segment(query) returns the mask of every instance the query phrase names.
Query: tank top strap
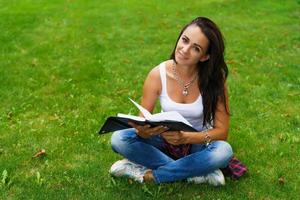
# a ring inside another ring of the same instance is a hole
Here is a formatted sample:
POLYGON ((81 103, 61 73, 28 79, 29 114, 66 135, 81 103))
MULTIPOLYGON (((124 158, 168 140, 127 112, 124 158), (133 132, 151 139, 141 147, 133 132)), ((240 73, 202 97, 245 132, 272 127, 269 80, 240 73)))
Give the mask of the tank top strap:
POLYGON ((165 95, 166 93, 166 64, 167 63, 163 62, 159 65, 160 75, 162 87, 161 95, 165 95))

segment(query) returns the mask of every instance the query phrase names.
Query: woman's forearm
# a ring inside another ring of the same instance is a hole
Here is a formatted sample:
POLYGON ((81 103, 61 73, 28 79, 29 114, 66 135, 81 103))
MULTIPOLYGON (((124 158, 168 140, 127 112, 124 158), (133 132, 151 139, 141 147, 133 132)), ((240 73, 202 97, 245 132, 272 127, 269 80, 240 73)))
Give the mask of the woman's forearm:
POLYGON ((219 128, 218 128, 209 129, 209 130, 205 132, 184 132, 185 138, 186 138, 185 140, 187 144, 202 144, 208 142, 208 140, 214 141, 215 140, 227 140, 228 130, 224 130, 219 128))

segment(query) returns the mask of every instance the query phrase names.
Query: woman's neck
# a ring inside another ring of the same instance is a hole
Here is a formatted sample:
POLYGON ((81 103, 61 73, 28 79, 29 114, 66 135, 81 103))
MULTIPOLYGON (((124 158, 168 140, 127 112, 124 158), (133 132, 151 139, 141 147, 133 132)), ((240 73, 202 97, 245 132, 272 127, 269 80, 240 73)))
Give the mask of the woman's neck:
POLYGON ((196 72, 197 74, 197 66, 195 65, 181 65, 177 63, 176 66, 176 70, 179 75, 183 78, 189 78, 194 76, 195 74, 196 72))

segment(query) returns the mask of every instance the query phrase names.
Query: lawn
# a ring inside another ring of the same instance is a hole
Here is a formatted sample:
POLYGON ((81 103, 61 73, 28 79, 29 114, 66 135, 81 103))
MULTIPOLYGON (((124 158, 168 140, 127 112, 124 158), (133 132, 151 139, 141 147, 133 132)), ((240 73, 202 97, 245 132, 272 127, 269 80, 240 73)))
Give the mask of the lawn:
POLYGON ((115 0, 111 1, 57 0, 46 1, 38 0, 0 0, 0 181, 0 199, 182 199, 299 199, 300 195, 300 48, 300 1, 235 1, 231 0, 195 1, 159 1, 115 0), (197 185, 184 182, 156 185, 136 183, 126 179, 115 179, 109 176, 108 171, 112 163, 122 158, 110 149, 110 134, 98 135, 99 128, 108 116, 114 115, 119 112, 138 114, 128 97, 140 101, 143 81, 150 69, 169 57, 181 28, 198 15, 209 17, 219 25, 226 39, 226 59, 230 72, 228 80, 231 115, 231 124, 229 140, 237 157, 249 167, 249 173, 238 181, 226 179, 226 186, 217 188, 207 185, 197 185), (42 149, 46 152, 39 156, 33 157, 42 149))

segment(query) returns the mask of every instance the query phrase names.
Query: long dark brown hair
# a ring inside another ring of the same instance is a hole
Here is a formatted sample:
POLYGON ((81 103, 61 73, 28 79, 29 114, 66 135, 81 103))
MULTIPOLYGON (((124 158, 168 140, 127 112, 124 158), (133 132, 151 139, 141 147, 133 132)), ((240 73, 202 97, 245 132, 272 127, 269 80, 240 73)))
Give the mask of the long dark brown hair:
POLYGON ((175 52, 178 41, 183 33, 189 25, 194 25, 198 26, 209 41, 209 46, 206 54, 209 54, 209 59, 203 62, 199 61, 197 64, 198 74, 198 85, 202 96, 203 106, 203 126, 213 126, 213 120, 214 120, 218 102, 221 101, 224 105, 227 114, 229 114, 229 111, 227 107, 225 93, 225 82, 227 78, 228 74, 228 69, 226 64, 224 60, 224 53, 225 49, 224 40, 222 34, 219 29, 217 25, 209 19, 204 17, 197 17, 183 28, 180 33, 178 38, 174 49, 171 55, 171 59, 173 59, 176 63, 175 56, 175 52))

